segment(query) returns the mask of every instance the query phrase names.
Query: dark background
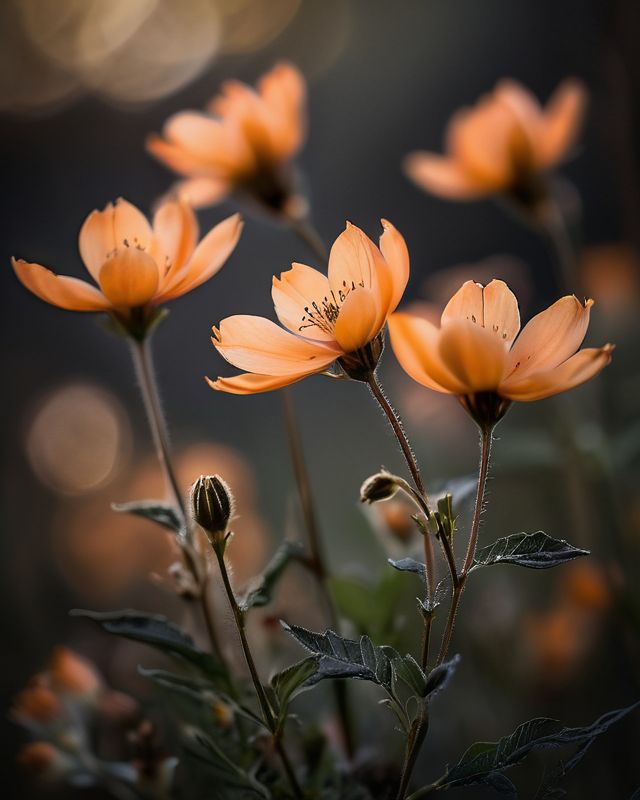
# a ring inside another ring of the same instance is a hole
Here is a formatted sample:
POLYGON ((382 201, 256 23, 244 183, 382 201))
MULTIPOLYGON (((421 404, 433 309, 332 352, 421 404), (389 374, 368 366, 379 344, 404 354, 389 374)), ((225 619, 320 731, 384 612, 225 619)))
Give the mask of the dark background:
MULTIPOLYGON (((146 211, 169 186, 172 176, 144 152, 144 138, 177 109, 202 107, 227 76, 252 82, 278 58, 293 60, 309 78, 309 140, 298 161, 309 185, 315 223, 328 242, 337 236, 347 218, 377 237, 379 217, 388 217, 406 237, 413 265, 407 298, 440 301, 427 279, 440 271, 500 255, 510 259, 482 265, 478 279, 505 276, 520 287, 525 320, 557 297, 553 260, 543 241, 492 201, 455 204, 421 193, 401 172, 402 157, 414 149, 440 150, 447 118, 507 76, 518 79, 544 101, 565 76, 582 77, 590 92, 589 112, 577 157, 560 170, 581 196, 583 245, 639 241, 640 222, 637 168, 640 7, 633 2, 455 0, 316 2, 307 0, 275 39, 253 53, 220 55, 179 91, 146 104, 125 107, 89 91, 75 94, 53 108, 5 108, 0 115, 3 250, 1 335, 4 348, 1 577, 4 638, 0 659, 5 709, 29 675, 41 668, 52 646, 63 641, 92 656, 118 688, 129 688, 124 667, 117 668, 115 646, 67 615, 69 607, 115 608, 141 604, 171 612, 176 602, 146 583, 144 565, 125 579, 109 549, 114 580, 92 589, 85 558, 63 567, 65 520, 99 506, 108 517, 108 500, 134 499, 126 479, 153 455, 125 343, 107 334, 95 316, 67 313, 39 302, 19 285, 8 263, 12 254, 82 277, 76 234, 88 211, 122 195, 146 211), (131 433, 120 471, 98 491, 65 496, 40 482, 26 458, 25 441, 39 407, 53 393, 77 381, 106 389, 125 413, 131 433)), ((550 402, 514 408, 500 428, 483 539, 539 528, 592 548, 596 562, 623 587, 626 609, 612 603, 591 645, 560 681, 532 677, 527 654, 509 661, 530 610, 553 610, 559 577, 550 574, 482 576, 465 600, 468 621, 459 628, 457 646, 464 656, 459 685, 436 709, 444 739, 433 750, 434 771, 476 739, 502 736, 529 715, 557 716, 568 724, 586 724, 601 713, 639 699, 637 647, 638 504, 637 331, 633 316, 599 315, 596 309, 591 343, 618 342, 614 362, 597 382, 565 398, 582 433, 582 448, 564 442, 550 402), (593 465, 605 449, 611 469, 605 477, 593 465), (571 475, 583 468, 584 484, 576 490, 571 475), (617 444, 625 442, 631 456, 615 456, 617 444)), ((249 462, 263 537, 256 569, 291 521, 293 488, 278 393, 243 398, 211 393, 201 376, 233 373, 209 343, 210 325, 235 312, 271 315, 270 280, 293 261, 316 262, 288 230, 250 216, 238 247, 218 277, 176 303, 155 337, 154 349, 175 451, 210 442, 231 447, 249 462)), ((371 546, 371 531, 356 502, 359 483, 381 465, 403 469, 389 432, 363 387, 313 378, 295 387, 295 397, 333 570, 384 572, 384 549, 371 546)), ((476 466, 475 432, 452 398, 440 398, 409 384, 387 352, 381 373, 408 426, 429 482, 472 474, 476 466)), ((592 748, 579 797, 628 797, 640 780, 640 771, 629 755, 637 749, 638 715, 592 748)), ((14 772, 13 757, 24 734, 11 722, 1 725, 5 796, 43 793, 14 772)), ((234 209, 227 204, 199 212, 203 232, 234 209)), ((3 37, 21 37, 16 14, 7 9, 3 37)), ((218 457, 203 451, 185 486, 218 457)), ((20 65, 15 63, 14 82, 21 83, 20 65)))

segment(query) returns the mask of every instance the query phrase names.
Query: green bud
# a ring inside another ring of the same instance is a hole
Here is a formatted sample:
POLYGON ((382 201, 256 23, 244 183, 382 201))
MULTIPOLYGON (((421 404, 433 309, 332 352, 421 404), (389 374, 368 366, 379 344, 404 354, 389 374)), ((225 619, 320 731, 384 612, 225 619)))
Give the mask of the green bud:
POLYGON ((389 499, 396 493, 399 487, 397 476, 385 471, 381 472, 371 476, 365 480, 360 489, 360 500, 364 503, 372 503, 389 499))
POLYGON ((194 520, 205 532, 211 544, 215 545, 224 540, 228 531, 228 525, 234 509, 234 501, 231 491, 225 482, 218 476, 202 476, 193 484, 191 492, 192 510, 194 520))

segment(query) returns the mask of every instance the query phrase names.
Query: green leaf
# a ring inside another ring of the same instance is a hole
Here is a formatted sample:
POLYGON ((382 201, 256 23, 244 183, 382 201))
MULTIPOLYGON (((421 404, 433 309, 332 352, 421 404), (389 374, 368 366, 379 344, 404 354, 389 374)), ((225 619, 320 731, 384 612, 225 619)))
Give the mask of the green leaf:
POLYGON ((271 602, 277 584, 288 565, 299 557, 302 551, 301 544, 285 541, 277 550, 262 574, 254 582, 240 602, 241 608, 245 611, 255 607, 262 607, 271 602))
POLYGON ((554 567, 572 559, 582 556, 589 555, 589 551, 575 547, 564 540, 556 540, 541 531, 532 534, 520 533, 501 538, 492 544, 477 551, 473 569, 490 565, 503 563, 512 564, 535 569, 544 569, 554 567))
POLYGON ((443 663, 433 669, 427 676, 425 691, 425 696, 432 697, 445 688, 456 669, 460 661, 460 657, 457 653, 450 660, 443 663))
POLYGON ((136 501, 124 503, 112 503, 111 508, 115 511, 121 513, 126 513, 142 517, 152 521, 176 533, 181 534, 185 528, 181 517, 174 506, 162 502, 157 500, 147 500, 145 501, 136 501))
POLYGON ((426 695, 427 678, 419 666, 411 656, 402 656, 391 647, 374 645, 368 636, 363 636, 358 640, 346 639, 330 630, 323 634, 314 633, 299 626, 283 624, 284 629, 306 649, 319 658, 316 671, 307 680, 307 685, 312 686, 325 679, 350 678, 368 681, 381 686, 394 698, 394 683, 399 679, 422 698, 426 695))
MULTIPOLYGON (((206 764, 219 782, 219 789, 236 789, 249 792, 249 796, 257 795, 269 799, 272 795, 264 785, 255 779, 253 775, 243 769, 225 753, 223 749, 210 737, 196 727, 189 727, 183 731, 184 744, 191 756, 206 764)), ((233 796, 243 797, 247 794, 238 795, 234 794, 233 796)))
POLYGON ((417 574, 421 579, 423 583, 426 583, 426 568, 425 564, 415 559, 408 557, 398 560, 388 559, 388 563, 397 570, 403 572, 411 572, 417 574))
POLYGON ((275 674, 271 679, 270 684, 278 705, 278 724, 282 724, 286 718, 289 704, 294 697, 306 688, 311 688, 309 682, 318 670, 320 657, 316 655, 304 659, 290 666, 275 674))
POLYGON ((75 609, 70 612, 71 616, 83 617, 96 621, 106 632, 149 645, 163 652, 178 656, 210 676, 222 677, 226 674, 221 665, 207 653, 199 649, 195 644, 192 637, 162 615, 153 615, 130 609, 113 612, 96 612, 80 609, 75 609))
MULTIPOLYGON (((519 764, 533 751, 574 744, 579 748, 572 758, 556 770, 555 778, 560 779, 579 762, 588 748, 596 738, 604 733, 614 724, 640 705, 636 703, 628 707, 606 713, 589 726, 573 728, 565 727, 555 720, 547 718, 536 718, 520 725, 511 735, 504 737, 497 742, 479 742, 472 745, 455 765, 446 772, 444 776, 433 785, 415 793, 416 798, 426 796, 430 791, 477 784, 490 785, 508 794, 508 786, 503 771, 519 764)), ((551 781, 544 786, 544 791, 553 792, 551 781)), ((552 797, 551 793, 541 796, 552 797)))

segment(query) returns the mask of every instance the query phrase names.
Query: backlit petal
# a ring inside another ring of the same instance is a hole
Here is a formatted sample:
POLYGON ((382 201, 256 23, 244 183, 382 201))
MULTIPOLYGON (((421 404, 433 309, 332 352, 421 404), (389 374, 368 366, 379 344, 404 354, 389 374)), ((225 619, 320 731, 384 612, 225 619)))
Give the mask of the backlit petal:
POLYGON ((335 340, 345 353, 349 353, 363 347, 380 331, 377 326, 378 318, 378 309, 375 294, 370 290, 358 287, 349 293, 341 308, 334 330, 335 340))
POLYGON ((238 395, 246 395, 275 390, 294 383, 308 376, 308 371, 300 374, 278 376, 262 375, 251 373, 246 373, 232 377, 220 377, 214 381, 208 378, 206 380, 210 387, 215 390, 238 395))
POLYGON ((323 341, 333 341, 334 337, 327 320, 322 312, 324 302, 333 303, 329 282, 326 276, 311 267, 295 262, 291 269, 282 273, 279 278, 274 276, 272 286, 272 297, 276 313, 281 323, 295 334, 303 334, 305 338, 323 341), (317 319, 319 324, 312 324, 313 319, 317 319), (314 304, 318 307, 319 311, 314 308, 314 304))
POLYGON ((258 90, 268 112, 267 118, 273 144, 274 155, 282 159, 290 157, 299 150, 305 135, 304 107, 306 96, 306 84, 301 72, 291 64, 283 62, 275 65, 271 71, 264 75, 258 83, 258 90))
POLYGON ((536 373, 518 381, 511 379, 500 387, 500 394, 504 397, 518 401, 532 401, 542 399, 571 389, 585 382, 594 376, 610 363, 613 349, 612 345, 606 345, 601 348, 587 348, 577 353, 561 364, 551 369, 536 373))
POLYGON ((547 309, 531 319, 522 330, 511 350, 506 377, 513 376, 518 380, 535 372, 551 369, 569 358, 580 346, 585 336, 589 321, 591 300, 583 304, 572 294, 560 299, 547 309))
POLYGON ((494 279, 484 287, 483 294, 484 311, 483 318, 484 327, 501 338, 506 347, 510 347, 520 329, 520 318, 517 299, 504 281, 494 279))
POLYGON ((134 247, 125 247, 120 250, 103 264, 99 277, 100 286, 104 294, 116 308, 133 308, 146 305, 153 299, 158 287, 159 279, 158 267, 155 260, 147 253, 134 247))
POLYGON ((489 391, 497 388, 503 376, 507 357, 507 350, 503 342, 490 331, 475 323, 462 319, 451 321, 441 329, 438 346, 438 351, 442 361, 459 382, 465 386, 465 394, 481 391, 489 391))
POLYGON ((175 281, 166 285, 158 301, 172 299, 192 290, 209 280, 222 267, 233 251, 242 232, 243 224, 240 214, 236 213, 216 225, 200 242, 182 271, 175 276, 175 281))
POLYGON ((194 208, 201 208, 206 206, 213 205, 221 201, 231 192, 233 187, 226 179, 217 177, 201 176, 180 181, 173 186, 173 193, 177 196, 186 201, 194 208))
POLYGON ((380 250, 390 269, 392 284, 392 293, 387 315, 395 310, 402 297, 409 278, 410 268, 409 254, 404 238, 391 223, 383 219, 381 221, 384 231, 380 239, 380 250))
POLYGON ((211 168, 210 162, 201 156, 187 150, 184 145, 166 140, 156 134, 152 134, 146 140, 146 150, 158 160, 179 174, 187 176, 203 172, 211 168))
POLYGON ((155 214, 153 220, 153 228, 155 240, 154 255, 161 271, 161 287, 169 285, 174 277, 186 263, 191 256, 198 240, 198 224, 195 214, 186 201, 172 200, 162 203, 155 214))
POLYGON ((39 298, 53 305, 67 310, 84 311, 94 311, 107 310, 112 306, 99 290, 85 282, 72 277, 59 276, 48 269, 38 264, 12 258, 12 265, 17 276, 23 285, 39 298))
POLYGON ((464 170, 462 166, 452 158, 425 152, 416 152, 409 155, 404 162, 404 170, 408 177, 420 187, 429 192, 453 200, 469 200, 479 198, 492 190, 483 182, 478 180, 470 173, 464 170))
POLYGON ((540 145, 539 158, 541 166, 549 167, 559 162, 566 156, 573 145, 581 127, 583 120, 587 102, 587 91, 581 82, 573 79, 568 79, 557 88, 544 111, 542 136, 540 145))
POLYGON ((214 328, 213 342, 216 348, 225 359, 240 369, 264 375, 281 376, 315 372, 326 368, 340 355, 340 351, 335 347, 304 339, 284 330, 268 319, 247 315, 237 315, 225 319, 220 324, 219 330, 214 328))
POLYGON ((467 280, 462 286, 453 296, 446 305, 441 317, 441 324, 443 325, 454 320, 465 319, 482 325, 484 317, 483 300, 483 289, 482 285, 471 280, 467 280))
POLYGON ((398 312, 390 316, 388 323, 392 348, 403 369, 416 381, 427 387, 440 392, 459 394, 464 392, 464 385, 454 377, 444 364, 439 354, 438 345, 440 330, 426 319, 402 312, 398 312))

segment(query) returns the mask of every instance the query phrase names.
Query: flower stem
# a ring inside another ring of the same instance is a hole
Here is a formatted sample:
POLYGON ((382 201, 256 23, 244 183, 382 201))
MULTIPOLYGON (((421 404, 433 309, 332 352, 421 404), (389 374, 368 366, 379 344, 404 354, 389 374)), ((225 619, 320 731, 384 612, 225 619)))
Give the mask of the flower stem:
POLYGON ((555 199, 550 199, 545 206, 542 221, 543 229, 555 260, 558 283, 562 291, 580 295, 581 288, 576 261, 576 252, 564 217, 555 199))
POLYGON ((307 246, 319 260, 326 264, 328 261, 329 253, 325 244, 322 238, 308 217, 300 218, 289 218, 289 223, 292 230, 307 246))
MULTIPOLYGON (((305 522, 310 553, 310 557, 304 563, 316 577, 322 598, 326 608, 330 626, 334 631, 339 631, 339 619, 329 586, 329 573, 313 500, 313 495, 295 412, 291 390, 285 388, 282 392, 285 420, 290 450, 300 502, 305 522)), ((350 760, 353 756, 355 749, 353 732, 350 716, 345 681, 332 681, 345 752, 350 760)))
POLYGON ((206 572, 198 562, 198 557, 192 541, 192 530, 185 510, 185 506, 172 463, 167 426, 162 409, 153 363, 150 341, 148 337, 143 340, 130 339, 132 355, 135 369, 141 389, 145 410, 159 462, 172 497, 183 523, 185 540, 182 552, 187 566, 199 590, 198 594, 205 624, 211 645, 213 654, 222 660, 222 653, 215 626, 211 599, 206 589, 206 572))
MULTIPOLYGON (((375 373, 369 376, 368 385, 373 396, 387 418, 396 437, 417 490, 420 504, 428 521, 431 514, 424 485, 418 464, 400 419, 388 400, 380 383, 375 373)), ((428 593, 431 594, 435 588, 435 569, 433 548, 429 532, 423 534, 428 593)), ((425 640, 427 631, 425 627, 425 640)), ((425 650, 423 645, 423 656, 425 650)))
POLYGON ((214 546, 224 586, 232 612, 243 652, 252 680, 265 725, 271 733, 274 746, 279 755, 293 793, 296 798, 303 798, 303 793, 281 739, 278 734, 276 718, 260 680, 250 647, 246 636, 244 612, 239 607, 231 585, 221 546, 214 546))
POLYGON ((493 430, 492 426, 481 429, 480 438, 480 462, 477 489, 470 535, 464 562, 457 584, 454 583, 451 604, 436 665, 441 664, 446 658, 450 645, 461 598, 469 572, 473 565, 477 544, 489 465, 493 430))
POLYGON ((402 770, 400 783, 396 797, 396 800, 404 800, 408 790, 410 782, 417 759, 417 758, 429 728, 428 703, 424 701, 421 713, 414 723, 408 738, 405 753, 405 757, 402 770))

